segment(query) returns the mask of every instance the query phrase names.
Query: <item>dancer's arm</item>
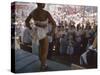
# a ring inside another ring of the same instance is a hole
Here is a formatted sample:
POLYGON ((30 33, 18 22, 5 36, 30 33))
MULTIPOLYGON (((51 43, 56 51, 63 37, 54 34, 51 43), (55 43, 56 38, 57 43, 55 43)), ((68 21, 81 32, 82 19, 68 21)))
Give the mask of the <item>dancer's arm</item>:
POLYGON ((33 17, 32 13, 34 12, 31 12, 28 17, 27 17, 25 21, 26 27, 29 27, 27 28, 31 29, 30 23, 29 23, 32 17, 33 17))
POLYGON ((47 12, 47 13, 49 20, 50 24, 51 22, 52 28, 52 33, 54 34, 55 33, 56 23, 49 12, 47 12))

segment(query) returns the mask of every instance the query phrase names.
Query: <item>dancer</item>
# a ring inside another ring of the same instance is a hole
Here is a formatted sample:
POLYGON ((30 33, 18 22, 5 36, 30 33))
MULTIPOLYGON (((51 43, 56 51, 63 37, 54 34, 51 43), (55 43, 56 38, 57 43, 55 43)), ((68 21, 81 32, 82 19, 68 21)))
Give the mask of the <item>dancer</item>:
POLYGON ((47 69, 47 65, 46 61, 47 61, 48 47, 48 43, 47 30, 47 26, 49 22, 50 22, 52 26, 52 30, 50 34, 53 36, 55 32, 56 23, 55 22, 49 12, 43 9, 45 6, 45 4, 43 3, 37 3, 37 8, 30 13, 25 22, 27 27, 31 29, 32 29, 29 22, 32 18, 34 21, 34 23, 37 29, 36 29, 39 41, 39 56, 41 64, 41 70, 46 70, 47 69))

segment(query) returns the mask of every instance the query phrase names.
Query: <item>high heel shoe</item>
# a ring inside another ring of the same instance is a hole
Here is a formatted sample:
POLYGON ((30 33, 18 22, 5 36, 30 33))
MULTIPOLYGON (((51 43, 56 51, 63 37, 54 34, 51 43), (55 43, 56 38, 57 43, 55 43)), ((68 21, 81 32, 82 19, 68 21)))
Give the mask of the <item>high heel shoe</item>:
POLYGON ((41 64, 40 71, 47 71, 48 67, 47 65, 42 65, 41 64))

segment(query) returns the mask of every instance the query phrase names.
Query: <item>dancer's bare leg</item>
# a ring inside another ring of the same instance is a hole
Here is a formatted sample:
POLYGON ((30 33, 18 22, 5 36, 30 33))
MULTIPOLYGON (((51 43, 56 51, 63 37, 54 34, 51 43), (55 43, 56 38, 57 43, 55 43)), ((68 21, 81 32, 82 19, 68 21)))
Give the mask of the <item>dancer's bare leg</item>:
POLYGON ((48 38, 46 36, 45 38, 39 41, 40 45, 39 53, 40 63, 41 61, 41 66, 46 66, 47 65, 46 60, 47 62, 48 49, 48 38))

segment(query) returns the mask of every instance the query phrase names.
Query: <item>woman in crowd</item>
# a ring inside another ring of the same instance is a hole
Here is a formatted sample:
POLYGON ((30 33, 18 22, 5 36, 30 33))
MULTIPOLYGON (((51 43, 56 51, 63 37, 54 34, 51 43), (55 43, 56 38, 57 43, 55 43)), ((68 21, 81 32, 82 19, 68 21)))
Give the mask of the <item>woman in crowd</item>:
POLYGON ((75 29, 74 25, 69 25, 68 33, 67 37, 68 35, 67 41, 68 39, 67 51, 68 56, 69 55, 73 55, 74 51, 74 47, 75 39, 75 29))
POLYGON ((75 54, 78 54, 79 55, 81 51, 81 39, 82 41, 81 36, 81 29, 80 22, 77 26, 75 33, 75 54))

